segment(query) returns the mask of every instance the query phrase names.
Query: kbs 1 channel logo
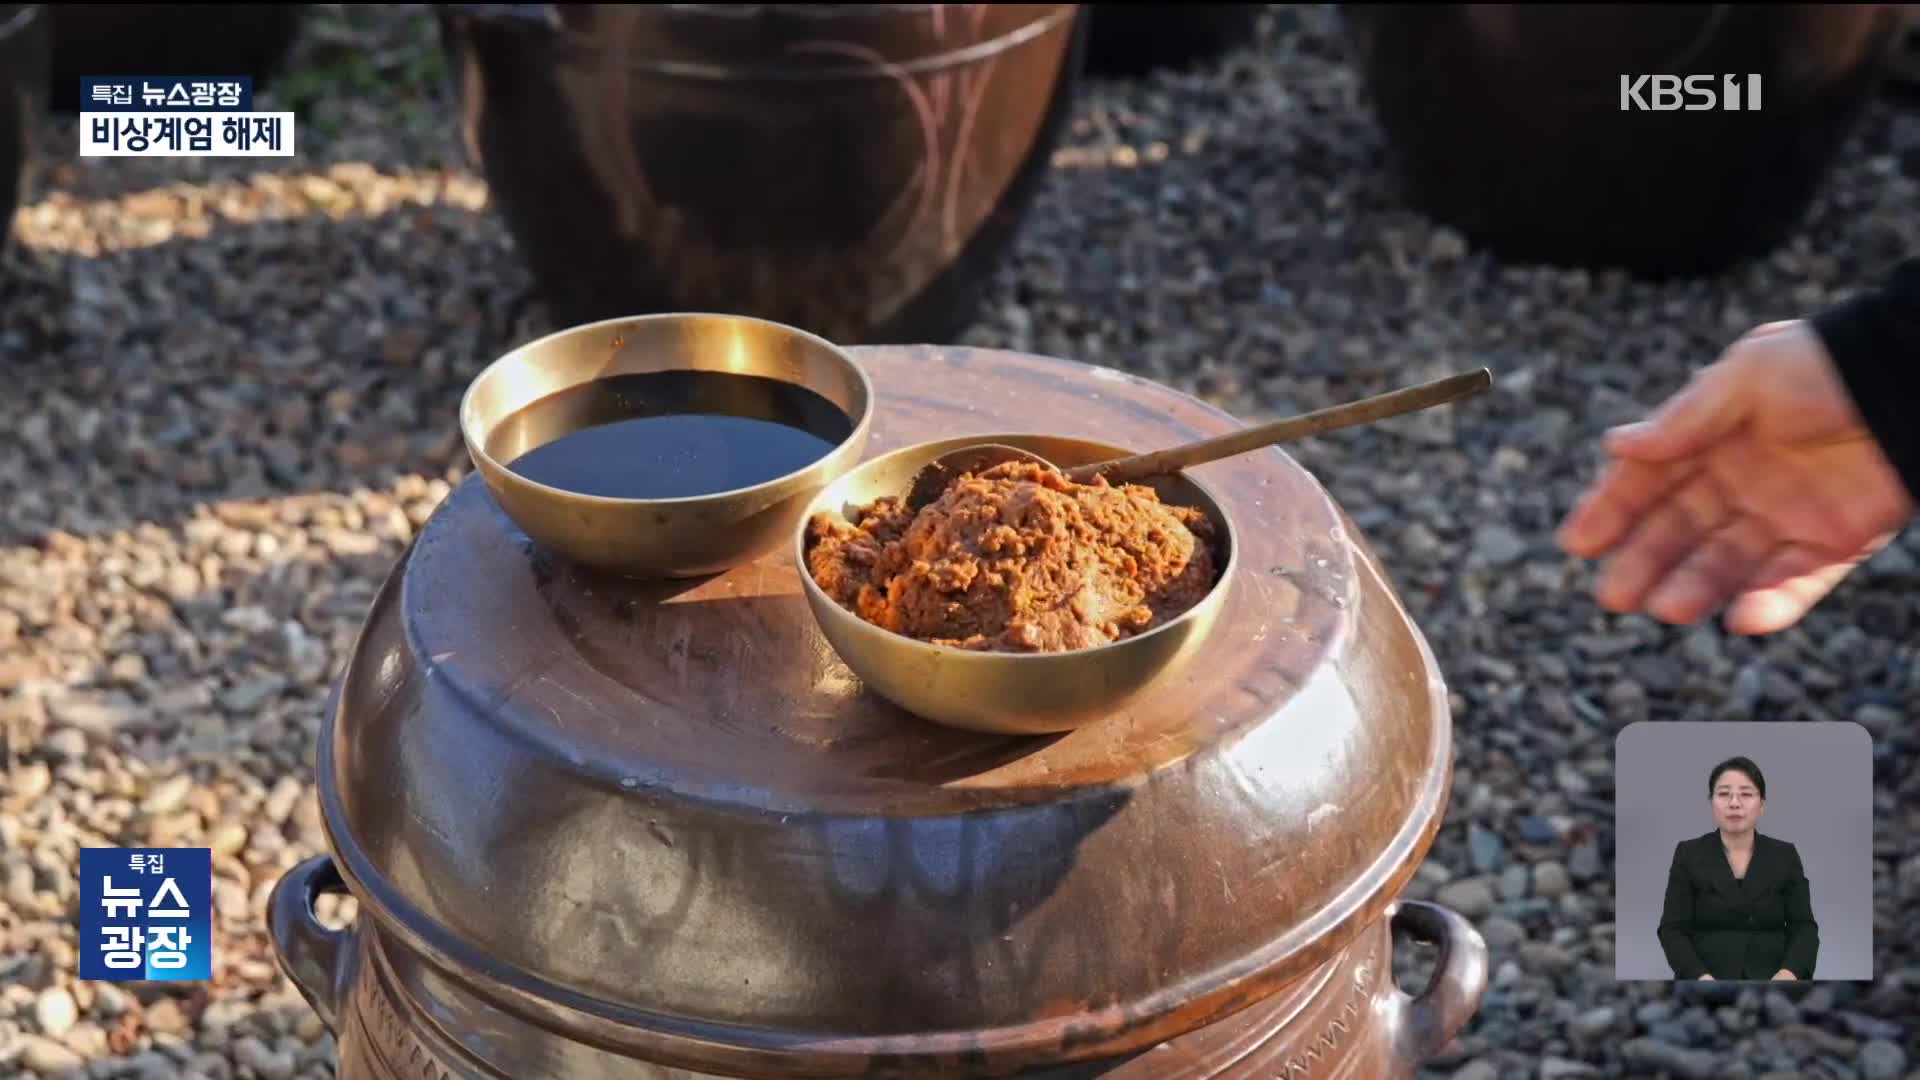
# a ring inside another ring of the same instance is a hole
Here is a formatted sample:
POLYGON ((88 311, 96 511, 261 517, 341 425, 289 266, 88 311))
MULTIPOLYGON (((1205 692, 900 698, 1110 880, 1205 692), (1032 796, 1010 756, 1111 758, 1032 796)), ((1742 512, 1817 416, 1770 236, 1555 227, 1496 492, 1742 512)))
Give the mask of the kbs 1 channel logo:
POLYGON ((245 76, 91 76, 80 79, 79 155, 83 157, 292 157, 295 152, 295 118, 292 112, 253 112, 252 78, 245 76))
POLYGON ((1621 111, 1761 111, 1763 83, 1760 73, 1742 75, 1695 75, 1683 77, 1672 74, 1619 76, 1619 98, 1621 111))
POLYGON ((212 978, 212 856, 209 848, 83 848, 80 855, 79 979, 105 981, 206 981, 212 978))

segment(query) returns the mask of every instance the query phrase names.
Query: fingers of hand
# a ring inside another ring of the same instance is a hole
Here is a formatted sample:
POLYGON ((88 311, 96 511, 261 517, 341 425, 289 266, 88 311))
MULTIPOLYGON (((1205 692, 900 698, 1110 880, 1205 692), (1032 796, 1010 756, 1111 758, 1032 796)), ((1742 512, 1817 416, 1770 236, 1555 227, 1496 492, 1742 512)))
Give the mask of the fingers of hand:
POLYGON ((1723 606, 1752 581, 1776 547, 1772 531, 1758 518, 1742 515, 1700 538, 1649 590, 1643 607, 1655 618, 1672 625, 1691 625, 1723 606))
POLYGON ((1792 626, 1836 587, 1857 564, 1853 559, 1839 559, 1806 546, 1792 545, 1780 549, 1769 556, 1745 585, 1724 620, 1729 631, 1741 635, 1761 635, 1778 632, 1792 626))
POLYGON ((1587 558, 1596 557, 1614 548, 1632 530, 1636 523, 1687 479, 1691 472, 1687 466, 1650 464, 1634 461, 1614 461, 1585 493, 1563 522, 1558 532, 1558 541, 1568 553, 1587 558))
POLYGON ((1735 357, 1730 352, 1729 357, 1697 372, 1685 387, 1664 402, 1647 420, 1609 430, 1602 438, 1607 451, 1617 456, 1650 462, 1668 461, 1702 452, 1734 430, 1745 420, 1745 403, 1735 357))
POLYGON ((1803 324, 1802 320, 1781 320, 1758 325, 1743 335, 1743 340, 1748 340, 1772 336, 1788 330, 1798 330, 1803 324))
POLYGON ((1732 518, 1733 508, 1709 475, 1696 472, 1641 516, 1629 535, 1605 564, 1595 591, 1601 607, 1619 614, 1641 610, 1650 592, 1691 552, 1732 518))

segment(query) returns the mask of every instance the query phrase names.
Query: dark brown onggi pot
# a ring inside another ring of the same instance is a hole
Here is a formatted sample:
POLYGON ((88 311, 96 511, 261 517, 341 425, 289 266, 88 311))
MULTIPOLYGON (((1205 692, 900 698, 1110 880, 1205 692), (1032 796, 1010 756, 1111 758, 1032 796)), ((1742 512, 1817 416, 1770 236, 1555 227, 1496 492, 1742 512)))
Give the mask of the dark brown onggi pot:
POLYGON ((1264 4, 1160 4, 1104 3, 1091 5, 1091 27, 1086 66, 1089 75, 1137 77, 1159 69, 1177 69, 1217 59, 1231 49, 1253 43, 1264 4))
POLYGON ((1920 97, 1920 4, 1901 5, 1906 9, 1906 16, 1898 43, 1889 58, 1884 87, 1890 97, 1909 107, 1920 97))
MULTIPOLYGON (((1056 737, 991 736, 926 724, 863 690, 813 624, 788 551, 703 580, 649 585, 588 575, 539 553, 472 478, 455 487, 379 591, 323 720, 316 787, 330 851, 289 871, 270 901, 279 962, 337 1034, 341 1080, 762 1077, 1329 1078, 1408 1079, 1470 1020, 1486 983, 1486 945, 1458 914, 1400 897, 1440 825, 1452 782, 1448 695, 1432 654, 1355 525, 1292 458, 1271 449, 1196 469, 1236 521, 1261 523, 1237 537, 1239 578, 1201 655, 1112 718, 1056 737), (1441 943, 1433 984, 1409 995, 1391 978, 1394 930, 1441 943), (329 890, 358 898, 356 922, 336 932, 315 921, 312 901, 329 890)), ((877 391, 870 453, 970 432, 1047 430, 1145 448, 1231 431, 1234 419, 1173 389, 1064 361, 969 349, 855 348, 877 391)))
POLYGON ((1048 167, 1080 75, 1086 27, 1076 4, 815 5, 436 4, 459 101, 461 132, 540 295, 563 326, 665 311, 708 311, 773 319, 845 344, 951 340, 970 325, 984 287, 1003 261, 1048 167))
POLYGON ((1902 4, 1650 5, 1364 4, 1341 6, 1364 89, 1385 136, 1389 157, 1410 203, 1505 260, 1628 271, 1650 278, 1712 274, 1776 248, 1799 227, 1876 88, 1903 24, 1902 4), (1621 76, 1658 75, 1761 76, 1762 106, 1757 110, 1622 108, 1621 76))
POLYGON ((50 108, 64 113, 80 109, 79 82, 86 76, 242 75, 251 77, 256 94, 271 84, 295 43, 307 5, 280 3, 130 4, 48 4, 54 29, 50 78, 50 108))
POLYGON ((11 249, 14 244, 13 222, 18 208, 30 198, 37 178, 39 162, 37 141, 46 122, 47 100, 46 86, 51 38, 50 16, 46 5, 0 5, 0 146, 0 212, 5 229, 0 232, 0 248, 11 249))

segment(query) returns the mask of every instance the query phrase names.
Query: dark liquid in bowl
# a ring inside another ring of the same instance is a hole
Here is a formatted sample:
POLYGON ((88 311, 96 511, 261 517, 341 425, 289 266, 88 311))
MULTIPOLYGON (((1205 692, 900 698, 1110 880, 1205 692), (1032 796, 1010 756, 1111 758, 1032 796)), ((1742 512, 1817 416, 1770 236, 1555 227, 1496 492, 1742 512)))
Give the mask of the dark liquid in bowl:
POLYGON ((509 416, 488 439, 488 453, 528 480, 568 491, 603 497, 646 499, 691 497, 752 486, 810 466, 851 435, 853 421, 827 398, 807 388, 763 376, 707 371, 669 371, 616 375, 551 394, 509 416))

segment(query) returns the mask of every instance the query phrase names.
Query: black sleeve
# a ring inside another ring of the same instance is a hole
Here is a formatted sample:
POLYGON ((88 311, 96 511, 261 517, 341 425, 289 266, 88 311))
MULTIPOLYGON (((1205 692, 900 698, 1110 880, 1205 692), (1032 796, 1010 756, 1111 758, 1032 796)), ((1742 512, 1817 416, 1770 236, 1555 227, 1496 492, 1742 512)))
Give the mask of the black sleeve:
POLYGON ((1683 841, 1676 846, 1667 881, 1663 909, 1657 935, 1667 959, 1677 979, 1694 980, 1704 974, 1710 974, 1692 942, 1692 892, 1685 866, 1685 845, 1683 841))
POLYGON ((1914 422, 1920 411, 1920 257, 1909 258, 1899 263, 1884 283, 1815 315, 1808 321, 1831 355, 1861 417, 1915 499, 1920 501, 1920 425, 1914 422))
POLYGON ((1784 966, 1799 980, 1811 980, 1816 965, 1819 942, 1819 935, 1810 900, 1810 884, 1795 846, 1789 844, 1787 850, 1790 867, 1785 889, 1786 926, 1788 937, 1784 966))

